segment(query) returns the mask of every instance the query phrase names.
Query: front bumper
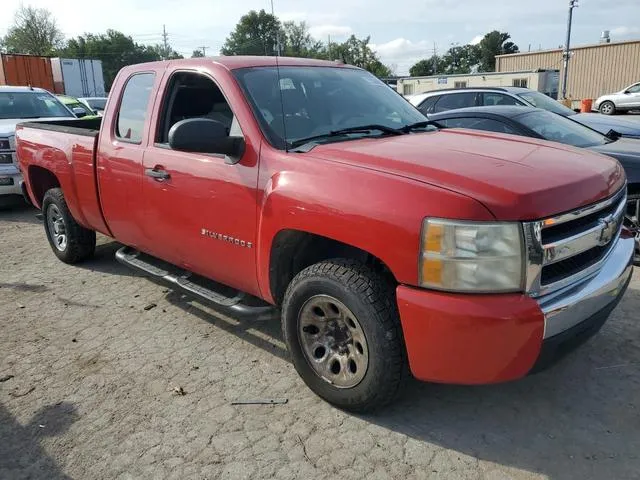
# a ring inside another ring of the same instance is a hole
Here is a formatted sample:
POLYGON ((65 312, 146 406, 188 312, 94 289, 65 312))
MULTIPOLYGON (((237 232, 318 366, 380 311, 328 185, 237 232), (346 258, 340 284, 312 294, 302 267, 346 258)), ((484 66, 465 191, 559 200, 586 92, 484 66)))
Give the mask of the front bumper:
POLYGON ((12 168, 10 169, 0 169, 0 196, 7 195, 23 195, 23 175, 16 169, 12 168), (4 183, 8 182, 8 184, 4 183))
POLYGON ((567 351, 583 342, 600 328, 623 295, 631 279, 634 239, 623 235, 618 240, 599 272, 593 276, 547 296, 535 299, 523 294, 475 295, 442 293, 403 286, 397 287, 397 298, 406 348, 412 373, 418 380, 462 384, 484 384, 514 380, 547 366, 567 351))

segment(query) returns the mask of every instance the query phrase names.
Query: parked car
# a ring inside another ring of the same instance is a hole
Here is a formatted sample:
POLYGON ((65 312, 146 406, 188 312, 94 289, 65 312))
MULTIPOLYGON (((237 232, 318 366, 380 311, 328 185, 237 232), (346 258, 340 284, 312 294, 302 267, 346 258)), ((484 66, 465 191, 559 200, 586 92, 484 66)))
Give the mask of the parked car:
POLYGON ((72 112, 63 105, 56 97, 45 90, 39 88, 4 86, 0 86, 0 196, 9 195, 23 195, 23 179, 18 167, 15 152, 15 132, 16 124, 25 120, 58 119, 74 118, 72 112))
POLYGON ((636 109, 640 110, 640 83, 636 83, 618 92, 601 96, 597 98, 593 105, 593 109, 605 115, 612 115, 616 113, 621 113, 636 109))
POLYGON ((450 110, 478 106, 510 105, 542 108, 565 117, 570 117, 574 120, 602 133, 606 134, 612 130, 624 136, 635 138, 640 138, 640 123, 621 118, 604 117, 598 114, 590 113, 578 113, 547 96, 531 89, 516 87, 478 88, 454 89, 429 92, 408 97, 409 101, 423 113, 429 115, 450 110))
POLYGON ((106 106, 107 97, 81 97, 77 99, 85 105, 97 113, 97 115, 102 116, 106 106))
POLYGON ((493 107, 476 107, 456 110, 430 116, 430 119, 445 127, 454 128, 465 128, 517 135, 547 140, 590 150, 616 158, 624 167, 628 181, 628 196, 625 220, 627 227, 636 233, 636 247, 635 262, 640 265, 640 139, 619 138, 617 135, 605 136, 577 122, 541 109, 526 108, 511 106, 495 106, 493 107))
POLYGON ((387 403, 400 391, 408 368, 418 380, 468 384, 484 384, 516 379, 545 367, 598 330, 622 296, 631 278, 634 239, 623 226, 627 176, 617 160, 586 150, 541 141, 458 130, 436 130, 422 114, 370 73, 349 65, 309 59, 227 56, 125 66, 116 78, 104 116, 85 127, 85 120, 20 124, 15 141, 32 202, 43 210, 45 232, 56 257, 72 264, 92 257, 98 231, 126 245, 116 253, 117 260, 236 314, 259 315, 274 304, 281 307, 283 334, 296 370, 315 393, 343 409, 365 411, 387 403))
POLYGON ((77 118, 90 118, 99 116, 92 109, 85 104, 81 102, 76 98, 70 96, 64 95, 57 95, 58 99, 68 108, 72 111, 77 118))

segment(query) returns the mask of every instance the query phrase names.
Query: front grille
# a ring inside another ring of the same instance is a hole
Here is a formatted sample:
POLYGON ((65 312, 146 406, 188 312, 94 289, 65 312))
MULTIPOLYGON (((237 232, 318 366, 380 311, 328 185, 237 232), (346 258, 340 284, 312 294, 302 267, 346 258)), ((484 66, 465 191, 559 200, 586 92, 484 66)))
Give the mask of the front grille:
POLYGON ((0 153, 0 164, 12 164, 13 162, 12 154, 10 153, 0 153))
POLYGON ((610 198, 593 205, 537 222, 532 222, 525 224, 528 257, 527 274, 527 292, 533 296, 540 296, 557 290, 578 281, 598 271, 602 263, 615 244, 621 232, 626 205, 626 186, 610 198))

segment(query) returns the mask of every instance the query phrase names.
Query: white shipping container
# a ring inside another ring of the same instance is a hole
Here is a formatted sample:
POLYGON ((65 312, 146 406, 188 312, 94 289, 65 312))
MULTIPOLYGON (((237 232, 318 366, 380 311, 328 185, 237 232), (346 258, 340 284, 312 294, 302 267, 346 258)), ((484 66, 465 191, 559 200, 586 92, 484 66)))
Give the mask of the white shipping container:
POLYGON ((102 97, 106 96, 104 84, 104 80, 101 61, 89 59, 76 59, 52 58, 51 62, 54 79, 56 93, 61 93, 75 97, 102 97))

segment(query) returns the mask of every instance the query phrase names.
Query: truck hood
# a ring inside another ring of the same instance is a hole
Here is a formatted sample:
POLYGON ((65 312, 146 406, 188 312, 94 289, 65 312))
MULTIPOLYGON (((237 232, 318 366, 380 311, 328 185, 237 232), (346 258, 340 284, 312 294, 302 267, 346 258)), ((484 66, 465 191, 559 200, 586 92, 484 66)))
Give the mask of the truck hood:
POLYGON ((0 137, 6 137, 11 136, 15 134, 16 126, 19 123, 35 121, 67 120, 75 118, 76 117, 38 117, 40 118, 16 119, 0 119, 0 137))
POLYGON ((306 154, 319 159, 344 163, 404 177, 448 189, 475 199, 484 204, 498 220, 526 220, 539 219, 572 210, 610 196, 624 185, 626 175, 617 160, 596 153, 559 144, 514 136, 458 130, 442 130, 437 132, 388 137, 375 139, 371 138, 321 145, 306 154))

